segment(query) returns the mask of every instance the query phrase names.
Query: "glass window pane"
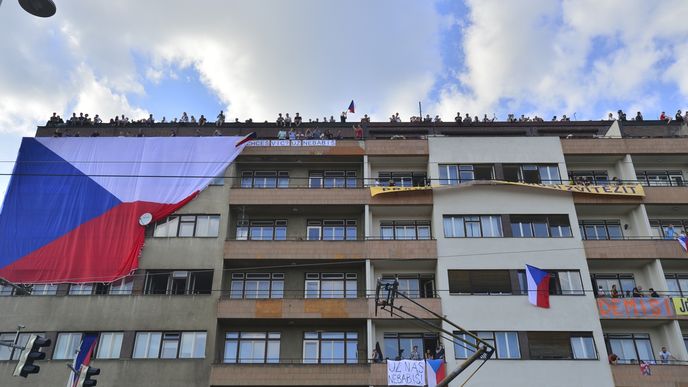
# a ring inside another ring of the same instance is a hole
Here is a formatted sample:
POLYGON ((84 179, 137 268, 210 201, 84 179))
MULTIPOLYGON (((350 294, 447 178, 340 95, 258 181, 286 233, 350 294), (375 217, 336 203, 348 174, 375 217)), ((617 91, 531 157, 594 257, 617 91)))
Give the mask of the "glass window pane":
POLYGON ((280 341, 278 340, 269 340, 268 343, 266 362, 269 363, 279 363, 280 355, 280 341))
POLYGON ((304 349, 303 362, 306 364, 318 363, 318 341, 304 341, 304 349))
POLYGON ((495 332, 496 345, 497 349, 497 354, 498 358, 505 359, 515 359, 520 358, 520 351, 517 332, 495 332))
POLYGON ((163 340, 162 345, 161 358, 165 359, 166 358, 176 358, 177 356, 178 347, 179 343, 177 340, 163 340))
POLYGON ((123 333, 101 333, 98 343, 98 347, 97 358, 104 359, 116 359, 120 357, 121 346, 123 337, 123 333))
POLYGON ((237 363, 237 358, 238 340, 226 340, 225 343, 223 362, 226 363, 237 363))
POLYGON ((572 346, 574 359, 593 359, 597 358, 594 346, 594 342, 592 337, 571 337, 571 344, 572 346))
POLYGON ((357 341, 348 340, 346 343, 346 363, 357 363, 357 341))

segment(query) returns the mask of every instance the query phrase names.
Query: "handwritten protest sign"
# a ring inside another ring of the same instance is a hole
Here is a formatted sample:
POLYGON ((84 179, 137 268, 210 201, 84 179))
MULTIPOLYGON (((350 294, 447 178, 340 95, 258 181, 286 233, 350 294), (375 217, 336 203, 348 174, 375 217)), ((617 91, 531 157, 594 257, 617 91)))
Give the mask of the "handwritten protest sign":
POLYGON ((388 376, 388 385, 393 386, 425 386, 425 363, 421 360, 405 360, 397 361, 387 360, 388 376))

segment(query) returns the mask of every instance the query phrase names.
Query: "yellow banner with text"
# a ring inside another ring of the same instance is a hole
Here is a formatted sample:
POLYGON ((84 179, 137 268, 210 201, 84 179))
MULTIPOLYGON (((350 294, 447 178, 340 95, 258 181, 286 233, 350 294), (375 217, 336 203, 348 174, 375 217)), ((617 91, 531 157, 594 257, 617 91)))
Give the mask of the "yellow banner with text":
POLYGON ((512 182, 495 180, 493 181, 474 181, 465 183, 435 186, 401 187, 394 186, 388 187, 370 187, 371 196, 375 196, 386 193, 419 191, 456 188, 457 189, 477 185, 511 185, 561 191, 585 194, 604 195, 629 196, 641 197, 645 196, 643 186, 639 184, 619 185, 589 185, 567 184, 541 184, 512 182))

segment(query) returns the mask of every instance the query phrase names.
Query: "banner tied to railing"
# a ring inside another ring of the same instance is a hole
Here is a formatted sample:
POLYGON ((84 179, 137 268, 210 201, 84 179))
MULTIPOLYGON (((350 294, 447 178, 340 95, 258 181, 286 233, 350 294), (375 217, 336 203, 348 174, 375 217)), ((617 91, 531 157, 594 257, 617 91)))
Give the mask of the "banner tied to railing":
POLYGON ((398 187, 394 186, 388 187, 370 187, 371 196, 375 196, 386 193, 419 191, 434 190, 457 189, 478 185, 512 185, 524 187, 536 188, 585 194, 626 196, 641 197, 645 196, 643 186, 639 184, 617 185, 590 185, 568 184, 543 184, 525 183, 494 180, 485 181, 474 181, 456 184, 409 187, 398 187))
POLYGON ((402 360, 398 361, 388 360, 387 363, 388 385, 393 386, 426 386, 425 367, 425 362, 422 360, 402 360))

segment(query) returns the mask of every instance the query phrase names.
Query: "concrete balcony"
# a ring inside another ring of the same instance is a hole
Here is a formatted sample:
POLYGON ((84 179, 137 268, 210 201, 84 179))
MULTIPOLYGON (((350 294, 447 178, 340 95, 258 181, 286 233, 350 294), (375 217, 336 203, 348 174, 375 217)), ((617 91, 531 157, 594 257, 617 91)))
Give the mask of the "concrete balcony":
POLYGON ((60 331, 66 328, 76 331, 87 331, 99 329, 103 331, 128 329, 137 330, 171 330, 196 329, 207 324, 207 317, 213 315, 216 302, 213 295, 91 295, 87 296, 24 296, 0 297, 0 309, 2 317, 0 321, 0 331, 12 331, 20 324, 30 326, 33 331, 60 331), (182 319, 178 318, 180 311, 194 311, 182 319))
POLYGON ((327 365, 319 364, 218 364, 211 366, 210 381, 210 386, 225 386, 356 386, 387 385, 386 364, 331 364, 327 365))
POLYGON ((363 298, 347 299, 342 298, 338 299, 221 299, 218 304, 217 317, 223 319, 283 318, 288 319, 326 318, 330 319, 349 318, 365 319, 369 317, 369 304, 367 299, 363 298))
POLYGON ((677 241, 673 240, 652 240, 646 239, 632 240, 583 240, 587 259, 646 259, 650 258, 671 259, 684 259, 688 258, 688 254, 681 247, 677 241))
MULTIPOLYGON (((376 316, 374 299, 359 298, 351 299, 235 299, 223 298, 218 302, 217 315, 218 319, 253 319, 258 318, 281 319, 311 319, 316 318, 339 319, 397 319, 400 317, 392 316, 388 312, 378 311, 376 316)), ((423 307, 437 314, 442 314, 440 298, 425 298, 413 300, 422 306, 422 307, 404 299, 397 299, 395 305, 420 318, 435 318, 432 314, 422 308, 423 307)))
POLYGON ((272 205, 276 203, 294 205, 364 205, 368 204, 375 205, 433 205, 432 190, 425 191, 405 192, 401 194, 395 193, 371 197, 369 188, 299 188, 263 189, 233 188, 229 195, 229 205, 272 205))
POLYGON ((670 205, 679 204, 688 204, 688 187, 668 187, 647 186, 643 188, 645 193, 644 197, 606 195, 598 195, 573 193, 574 204, 638 204, 642 203, 647 204, 666 204, 670 205))
POLYGON ((593 139, 561 139, 563 153, 566 155, 604 155, 647 154, 685 154, 688 147, 688 138, 625 138, 621 139, 601 138, 593 139))
POLYGON ((614 380, 616 386, 633 387, 675 387, 688 385, 688 366, 682 365, 651 365, 651 369, 652 375, 648 376, 641 376, 638 365, 615 365, 611 367, 614 380))
POLYGON ((403 259, 437 259, 437 246, 435 240, 397 240, 311 241, 294 240, 288 241, 260 241, 230 240, 225 242, 224 259, 392 259, 396 260, 403 259))

